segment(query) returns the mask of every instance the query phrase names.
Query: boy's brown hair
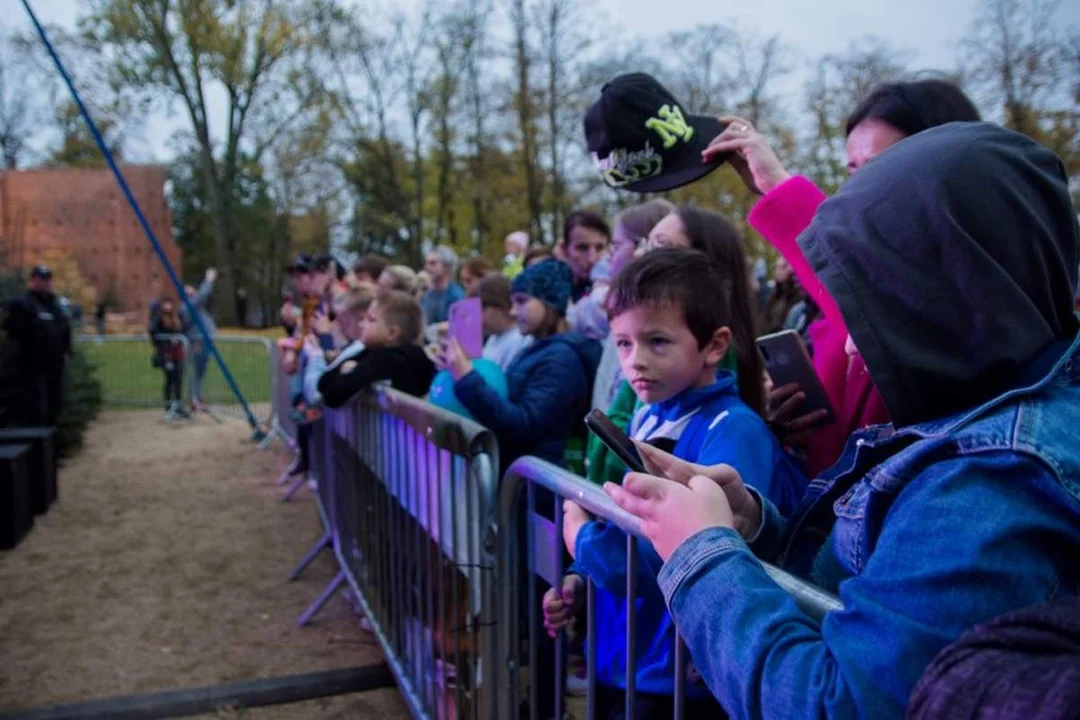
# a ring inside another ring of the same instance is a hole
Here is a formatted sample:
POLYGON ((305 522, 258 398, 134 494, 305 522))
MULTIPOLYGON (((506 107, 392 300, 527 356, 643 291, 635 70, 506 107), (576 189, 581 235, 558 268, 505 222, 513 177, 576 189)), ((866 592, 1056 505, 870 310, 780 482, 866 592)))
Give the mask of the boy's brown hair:
POLYGON ((484 276, 469 295, 480 298, 482 307, 492 307, 506 311, 510 311, 511 280, 500 273, 493 272, 484 276))
POLYGON ((399 327, 399 341, 397 345, 420 344, 424 326, 423 311, 418 301, 406 293, 395 290, 381 289, 375 299, 383 315, 383 319, 388 327, 399 327))
POLYGON ((687 326, 701 349, 709 342, 719 328, 731 325, 731 313, 729 301, 731 280, 702 252, 690 248, 671 247, 656 249, 633 261, 619 273, 609 291, 605 308, 612 319, 639 306, 654 307, 674 306, 679 308, 687 326))

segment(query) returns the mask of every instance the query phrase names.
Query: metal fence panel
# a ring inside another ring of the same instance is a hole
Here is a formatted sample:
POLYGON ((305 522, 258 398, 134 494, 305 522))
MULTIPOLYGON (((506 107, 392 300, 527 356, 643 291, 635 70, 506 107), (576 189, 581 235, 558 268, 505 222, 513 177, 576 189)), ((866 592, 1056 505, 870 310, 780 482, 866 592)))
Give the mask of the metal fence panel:
MULTIPOLYGON (((276 366, 273 344, 268 338, 252 336, 238 336, 216 335, 214 343, 233 376, 252 412, 260 423, 269 422, 273 416, 273 395, 276 366)), ((191 340, 191 352, 189 358, 192 398, 206 405, 213 414, 246 419, 246 414, 228 385, 218 364, 214 363, 203 339, 191 340)))
POLYGON ((492 708, 483 706, 492 697, 479 692, 481 672, 491 672, 491 663, 481 664, 479 659, 494 648, 488 629, 494 621, 493 558, 483 542, 493 515, 498 457, 492 434, 475 423, 390 388, 359 396, 343 409, 326 411, 315 452, 325 452, 323 470, 317 470, 320 504, 326 506, 333 532, 335 554, 386 655, 405 700, 414 716, 429 718, 458 717, 494 717, 492 708))
MULTIPOLYGON (((540 623, 535 583, 538 575, 556 587, 561 587, 564 572, 562 540, 562 499, 572 499, 593 516, 611 523, 627 533, 627 623, 626 718, 633 718, 636 668, 636 625, 635 612, 637 549, 635 538, 641 536, 638 520, 614 504, 599 486, 540 459, 526 457, 514 462, 501 482, 498 496, 496 577, 498 600, 498 618, 493 628, 493 685, 495 718, 517 717, 520 694, 518 666, 521 640, 518 620, 522 615, 519 581, 521 567, 528 568, 528 606, 530 717, 538 718, 539 693, 554 693, 554 717, 563 717, 563 694, 557 691, 565 671, 565 632, 559 632, 555 651, 555 678, 560 682, 553 687, 539 688, 536 646, 540 623), (555 494, 553 521, 536 512, 534 495, 541 490, 555 494), (526 513, 522 519, 521 492, 526 491, 526 513), (524 533, 519 532, 523 521, 526 525, 524 533)), ((841 607, 837 598, 765 562, 763 566, 772 579, 793 596, 801 609, 816 620, 841 607)), ((591 580, 586 579, 587 644, 589 677, 586 704, 588 719, 597 717, 595 610, 595 589, 591 580)), ((685 702, 685 646, 676 635, 674 718, 683 718, 685 702)))
MULTIPOLYGON (((79 335, 74 338, 96 369, 96 376, 101 381, 104 406, 111 409, 128 408, 160 408, 164 410, 167 404, 164 392, 166 380, 165 370, 152 365, 156 352, 151 336, 144 334, 98 336, 79 335)), ((180 364, 181 400, 189 399, 190 386, 189 360, 192 353, 187 337, 181 334, 158 336, 181 343, 184 359, 180 364)))

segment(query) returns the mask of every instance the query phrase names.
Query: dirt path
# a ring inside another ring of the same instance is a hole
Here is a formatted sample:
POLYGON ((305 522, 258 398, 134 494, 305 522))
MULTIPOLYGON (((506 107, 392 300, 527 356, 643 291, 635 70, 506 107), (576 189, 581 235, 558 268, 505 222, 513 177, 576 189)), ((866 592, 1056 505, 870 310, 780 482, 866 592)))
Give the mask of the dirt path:
MULTIPOLYGON (((255 451, 246 425, 232 420, 219 425, 204 417, 193 424, 162 425, 159 413, 121 412, 104 414, 89 432, 83 452, 60 471, 60 500, 16 550, 0 554, 0 711, 369 664, 382 660, 374 638, 363 631, 339 594, 306 629, 297 628, 294 620, 334 574, 333 560, 325 552, 297 583, 286 582, 287 573, 321 532, 310 493, 304 490, 292 504, 280 504, 274 481, 285 459, 280 453, 255 451)), ((370 693, 225 715, 256 718, 367 717, 408 717, 394 688, 370 693)))

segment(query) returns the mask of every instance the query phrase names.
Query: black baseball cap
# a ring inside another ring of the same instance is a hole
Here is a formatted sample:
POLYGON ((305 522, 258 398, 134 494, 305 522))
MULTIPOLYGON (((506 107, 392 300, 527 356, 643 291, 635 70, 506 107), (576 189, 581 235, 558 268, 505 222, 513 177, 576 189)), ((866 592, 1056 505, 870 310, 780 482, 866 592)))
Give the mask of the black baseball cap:
POLYGON ((33 277, 45 279, 51 279, 53 275, 51 270, 45 264, 39 264, 34 266, 30 274, 33 277))
POLYGON ((312 270, 312 261, 309 255, 301 254, 296 256, 292 263, 285 267, 285 271, 288 273, 310 273, 312 270))
POLYGON ((730 155, 721 156, 708 163, 702 161, 701 153, 725 127, 718 119, 708 116, 689 115, 669 91, 652 76, 643 72, 620 75, 603 86, 600 99, 586 112, 584 127, 588 149, 605 183, 614 188, 642 193, 667 191, 690 183, 710 173, 725 162, 730 155))

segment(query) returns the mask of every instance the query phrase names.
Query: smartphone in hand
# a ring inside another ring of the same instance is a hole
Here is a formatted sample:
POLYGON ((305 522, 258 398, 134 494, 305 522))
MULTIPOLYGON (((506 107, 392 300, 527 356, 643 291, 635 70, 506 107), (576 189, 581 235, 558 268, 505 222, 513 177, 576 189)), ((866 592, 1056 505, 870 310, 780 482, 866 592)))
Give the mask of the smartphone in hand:
POLYGON ((821 424, 832 422, 834 418, 834 410, 815 370, 808 352, 799 334, 791 329, 760 337, 756 342, 766 369, 775 387, 779 387, 797 382, 807 399, 799 409, 800 415, 805 415, 820 410, 827 411, 827 417, 822 419, 821 424))
POLYGON ((597 409, 593 409, 586 416, 584 421, 589 430, 595 434, 626 466, 631 472, 646 472, 645 468, 635 445, 625 433, 613 423, 606 414, 597 409))
POLYGON ((455 338, 461 346, 467 357, 474 359, 482 357, 483 347, 482 308, 480 298, 473 297, 461 300, 452 304, 448 310, 449 337, 455 338))

